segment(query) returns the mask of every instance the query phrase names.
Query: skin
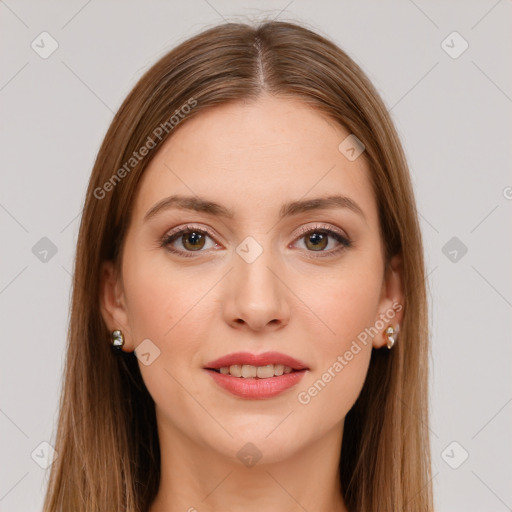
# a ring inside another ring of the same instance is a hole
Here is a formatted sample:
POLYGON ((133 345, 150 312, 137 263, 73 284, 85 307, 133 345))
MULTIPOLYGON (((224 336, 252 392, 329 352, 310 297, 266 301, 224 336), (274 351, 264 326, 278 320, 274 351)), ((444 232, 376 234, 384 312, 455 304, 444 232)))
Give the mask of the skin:
POLYGON ((364 383, 373 347, 387 350, 382 332, 388 325, 402 322, 400 311, 347 363, 308 404, 299 403, 297 394, 308 390, 351 346, 357 336, 403 300, 400 257, 395 256, 387 273, 385 269, 377 206, 364 156, 350 162, 337 148, 350 133, 297 99, 263 96, 253 102, 219 106, 185 122, 155 155, 140 184, 124 246, 120 275, 109 261, 103 265, 101 308, 108 329, 121 329, 125 337, 124 351, 132 351, 146 338, 161 352, 148 366, 138 362, 145 383, 155 402, 162 459, 162 476, 159 492, 149 512, 241 510, 247 511, 282 510, 347 511, 339 483, 338 469, 345 416, 356 400, 364 383), (299 384, 272 399, 248 400, 230 394, 219 387, 203 367, 211 360, 236 351, 259 353, 277 350, 303 361, 310 367, 299 384), (201 196, 233 210, 233 219, 176 208, 164 209, 145 221, 144 216, 156 203, 173 194, 201 196), (365 217, 345 207, 308 211, 277 220, 283 202, 327 196, 336 193, 346 195, 359 205, 365 217), (211 228, 204 243, 177 236, 171 247, 193 256, 189 258, 172 253, 159 242, 175 227, 211 228), (318 227, 337 230, 353 242, 345 248, 331 235, 318 251, 298 229, 318 227), (250 264, 235 251, 248 235, 254 238, 264 251, 250 264), (263 457, 249 468, 236 455, 250 441, 263 457))

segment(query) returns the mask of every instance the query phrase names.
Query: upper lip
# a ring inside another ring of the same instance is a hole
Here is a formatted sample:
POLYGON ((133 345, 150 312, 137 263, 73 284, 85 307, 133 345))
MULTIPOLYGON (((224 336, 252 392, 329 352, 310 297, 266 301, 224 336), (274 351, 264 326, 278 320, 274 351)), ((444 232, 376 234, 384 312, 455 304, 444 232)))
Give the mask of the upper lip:
POLYGON ((253 354, 246 352, 235 352, 214 360, 206 364, 204 368, 211 369, 219 369, 223 367, 228 367, 232 365, 241 365, 264 366, 272 364, 279 364, 290 367, 294 370, 299 370, 308 369, 306 364, 288 355, 277 352, 267 352, 260 354, 253 354))

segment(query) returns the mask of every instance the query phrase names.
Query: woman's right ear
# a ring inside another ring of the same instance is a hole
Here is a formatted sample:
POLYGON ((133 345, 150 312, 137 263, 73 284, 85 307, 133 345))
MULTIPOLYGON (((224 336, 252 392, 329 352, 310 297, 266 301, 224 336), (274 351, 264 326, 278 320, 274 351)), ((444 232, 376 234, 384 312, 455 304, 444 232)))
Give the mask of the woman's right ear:
POLYGON ((113 262, 107 261, 102 263, 100 273, 100 308, 102 316, 109 331, 121 330, 126 340, 125 348, 128 342, 127 335, 129 332, 129 326, 125 300, 121 277, 118 273, 113 262))

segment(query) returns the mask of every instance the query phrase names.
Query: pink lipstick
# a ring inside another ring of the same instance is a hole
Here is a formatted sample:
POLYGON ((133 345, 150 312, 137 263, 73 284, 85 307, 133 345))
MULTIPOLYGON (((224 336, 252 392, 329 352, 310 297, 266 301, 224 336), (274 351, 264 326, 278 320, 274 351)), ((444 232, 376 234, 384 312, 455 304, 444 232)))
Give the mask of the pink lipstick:
POLYGON ((276 352, 267 352, 257 355, 246 352, 240 352, 227 355, 208 363, 203 367, 220 387, 234 395, 246 399, 262 399, 271 398, 278 395, 297 384, 301 380, 308 369, 306 364, 288 355, 276 352))

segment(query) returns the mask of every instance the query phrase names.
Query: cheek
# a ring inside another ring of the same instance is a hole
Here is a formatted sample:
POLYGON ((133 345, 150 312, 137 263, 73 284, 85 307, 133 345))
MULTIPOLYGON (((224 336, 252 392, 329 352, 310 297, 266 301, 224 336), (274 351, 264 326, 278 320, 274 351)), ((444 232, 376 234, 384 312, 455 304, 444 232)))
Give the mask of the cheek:
POLYGON ((374 325, 379 307, 382 290, 383 266, 379 259, 370 254, 365 259, 364 255, 351 258, 341 263, 338 270, 327 274, 323 273, 309 276, 303 287, 302 294, 307 297, 305 301, 322 321, 322 334, 320 338, 327 341, 326 352, 339 351, 344 351, 346 344, 350 345, 351 341, 367 328, 374 325), (314 288, 307 287, 307 283, 316 283, 314 288))
POLYGON ((356 401, 361 391, 365 381, 372 352, 372 345, 371 338, 365 333, 365 328, 372 325, 372 310, 375 306, 374 301, 362 300, 358 301, 354 300, 350 305, 339 306, 337 320, 331 322, 331 327, 336 332, 335 336, 318 339, 315 345, 316 364, 314 370, 308 376, 297 391, 297 401, 303 412, 304 418, 321 417, 323 426, 320 430, 326 429, 337 424, 345 417, 356 401))
POLYGON ((320 430, 332 427, 340 422, 352 408, 360 393, 365 381, 371 355, 371 346, 362 344, 350 347, 350 343, 346 350, 339 351, 331 356, 323 367, 317 369, 297 392, 297 401, 304 418, 321 417, 323 426, 320 430))
MULTIPOLYGON (((322 293, 308 295, 308 303, 321 320, 323 335, 316 336, 315 351, 317 365, 307 380, 302 385, 297 398, 299 403, 311 414, 321 414, 327 424, 337 423, 351 409, 364 384, 372 351, 373 328, 377 317, 382 285, 382 264, 379 258, 372 257, 353 259, 327 279, 316 279, 322 293)), ((315 320, 318 330, 318 319, 315 320)))
POLYGON ((126 259, 123 270, 125 294, 127 299, 128 315, 132 334, 136 343, 145 338, 150 338, 163 350, 166 346, 170 345, 169 341, 195 317, 201 313, 201 299, 214 284, 214 279, 205 274, 199 279, 192 269, 181 268, 171 265, 165 254, 146 253, 142 251, 138 253, 132 253, 131 257, 126 259))
POLYGON ((157 356, 151 364, 145 365, 143 359, 139 359, 139 366, 145 384, 157 404, 169 403, 170 397, 177 408, 190 407, 183 386, 195 396, 201 391, 200 383, 190 379, 191 371, 196 371, 204 362, 204 342, 212 337, 211 327, 218 316, 218 308, 211 303, 220 277, 218 271, 203 271, 199 273, 194 266, 178 265, 172 263, 165 252, 150 252, 131 250, 130 256, 126 258, 123 269, 123 280, 127 305, 128 319, 135 348, 144 340, 149 339, 154 345, 157 356))
POLYGON ((186 410, 194 407, 193 401, 184 390, 187 389, 194 396, 198 394, 195 383, 189 380, 190 368, 200 365, 201 341, 207 339, 207 330, 211 322, 207 320, 208 314, 208 294, 219 277, 205 275, 198 279, 197 271, 174 268, 165 256, 140 253, 132 253, 130 260, 126 260, 123 270, 123 278, 130 328, 135 347, 144 340, 149 339, 154 344, 157 357, 147 366, 141 358, 139 366, 145 385, 158 406, 168 407, 162 404, 171 404, 175 410, 186 410))

